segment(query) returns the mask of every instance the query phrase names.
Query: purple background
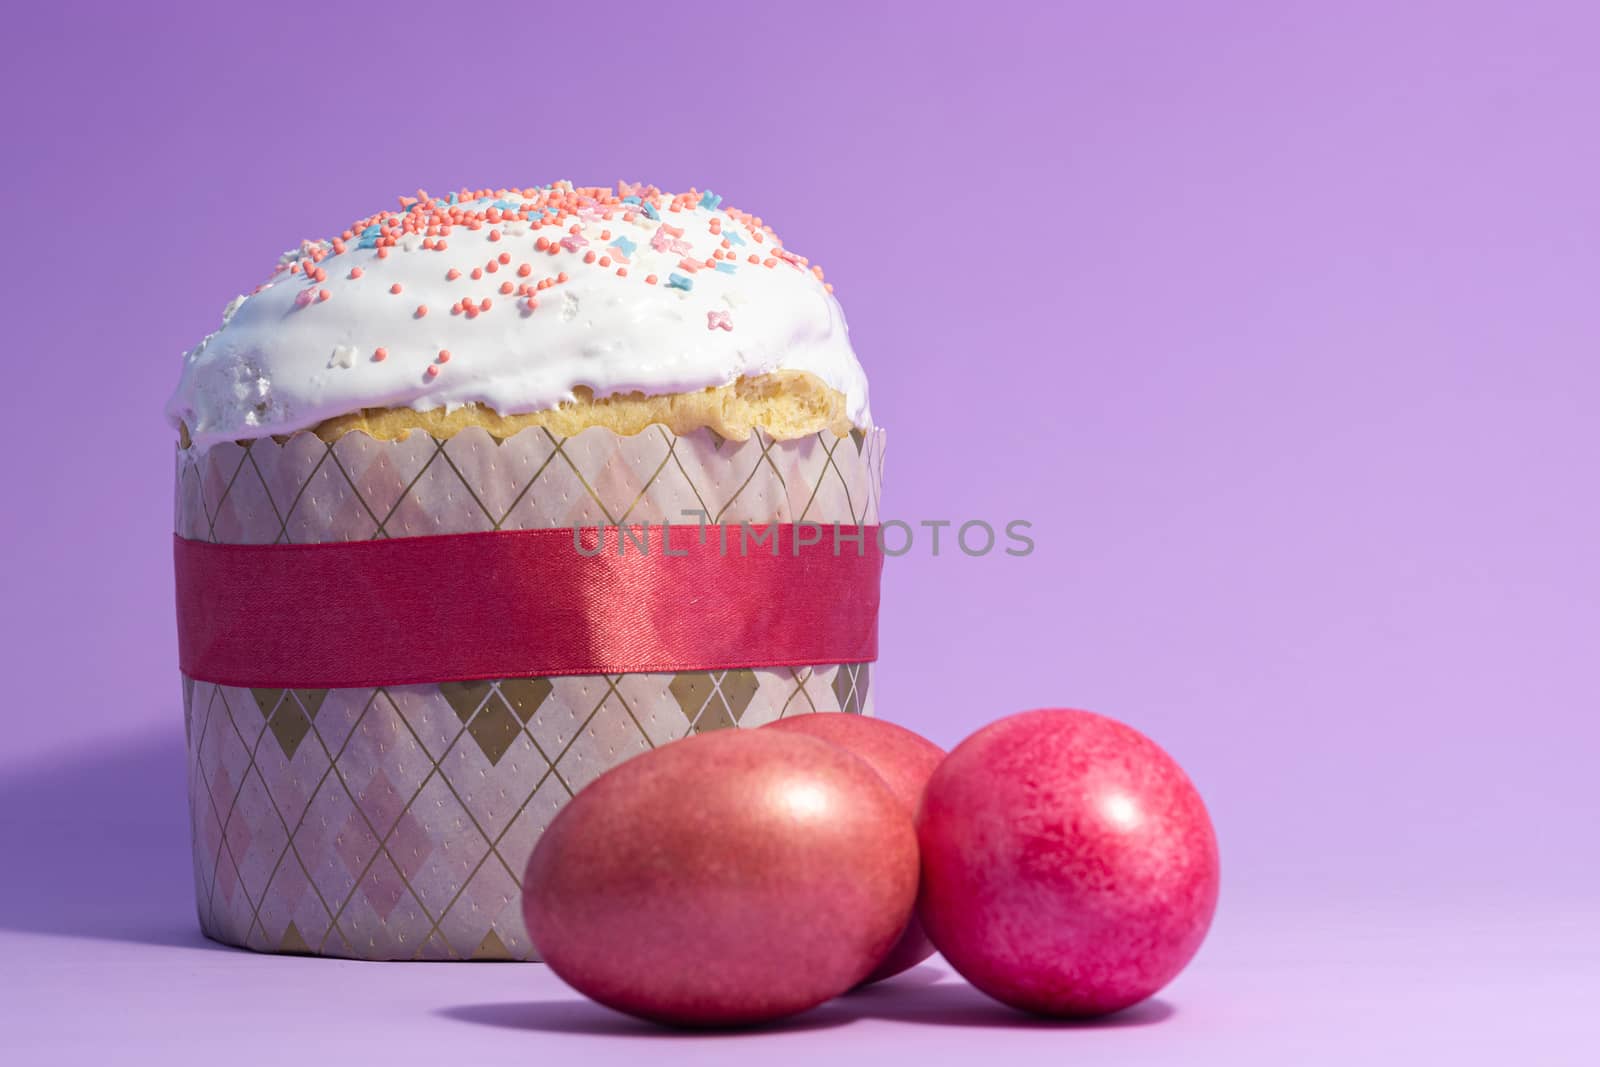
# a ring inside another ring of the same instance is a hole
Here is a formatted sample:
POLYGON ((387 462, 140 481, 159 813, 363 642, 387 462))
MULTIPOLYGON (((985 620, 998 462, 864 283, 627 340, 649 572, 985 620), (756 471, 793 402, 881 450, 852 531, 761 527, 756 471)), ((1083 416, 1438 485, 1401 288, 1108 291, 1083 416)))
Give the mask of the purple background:
POLYGON ((103 1043, 242 1062, 280 1052, 244 1037, 274 1019, 282 1035, 401 1060, 438 1051, 697 1059, 1004 1052, 1242 1063, 1579 1058, 1579 992, 1600 970, 1600 805, 1596 799, 1600 512, 1592 484, 1600 374, 1600 76, 1595 9, 1583 4, 1136 5, 1051 11, 992 1, 973 6, 531 5, 471 16, 440 4, 222 6, 179 12, 33 4, 8 16, 3 148, 6 326, 0 396, 9 441, 0 529, 5 724, 0 761, 0 964, 11 1040, 86 1059, 103 1043), (1021 1025, 933 966, 776 1036, 653 1039, 567 997, 541 968, 380 967, 261 958, 206 948, 192 922, 169 558, 172 434, 159 417, 179 359, 296 239, 323 235, 411 190, 560 179, 708 186, 767 219, 835 282, 891 441, 887 497, 899 518, 1032 520, 1039 550, 1023 560, 914 553, 887 568, 878 711, 949 745, 995 716, 1047 703, 1091 707, 1140 726, 1186 765, 1210 803, 1225 855, 1224 901, 1210 942, 1184 977, 1130 1025, 1066 1034, 1021 1025))

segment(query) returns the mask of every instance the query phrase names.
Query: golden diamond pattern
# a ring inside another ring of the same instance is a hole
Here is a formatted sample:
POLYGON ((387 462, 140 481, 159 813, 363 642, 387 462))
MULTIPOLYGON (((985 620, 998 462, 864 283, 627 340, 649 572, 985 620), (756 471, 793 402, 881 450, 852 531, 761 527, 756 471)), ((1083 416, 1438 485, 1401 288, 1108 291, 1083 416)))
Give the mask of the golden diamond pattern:
MULTIPOLYGON (((813 710, 871 714, 868 665, 510 679, 359 689, 242 689, 183 679, 197 904, 203 930, 217 939, 263 951, 379 959, 521 960, 534 958, 520 914, 519 877, 540 834, 570 797, 605 770, 655 746, 704 730, 753 726, 813 710)), ((739 443, 705 431, 679 436, 657 427, 628 439, 598 428, 564 439, 533 428, 501 442, 474 428, 442 441, 418 432, 393 443, 349 433, 330 445, 306 433, 178 453, 176 529, 184 537, 228 543, 303 543, 563 526, 576 522, 693 522, 683 511, 702 510, 712 521, 877 523, 884 440, 881 430, 780 442, 759 434, 739 443)))
POLYGON ((868 688, 870 669, 870 663, 844 665, 835 673, 831 688, 837 700, 840 710, 853 713, 864 713, 864 704, 868 688))
POLYGON ((745 442, 728 441, 707 430, 677 436, 658 426, 629 438, 596 427, 565 439, 535 427, 500 442, 476 426, 443 441, 416 431, 401 441, 384 442, 353 432, 328 445, 309 433, 213 446, 208 452, 178 451, 177 531, 186 538, 227 543, 309 543, 494 530, 562 527, 575 522, 687 522, 683 510, 704 510, 711 521, 876 523, 885 436, 879 429, 836 438, 831 432, 780 442, 757 431, 745 442))

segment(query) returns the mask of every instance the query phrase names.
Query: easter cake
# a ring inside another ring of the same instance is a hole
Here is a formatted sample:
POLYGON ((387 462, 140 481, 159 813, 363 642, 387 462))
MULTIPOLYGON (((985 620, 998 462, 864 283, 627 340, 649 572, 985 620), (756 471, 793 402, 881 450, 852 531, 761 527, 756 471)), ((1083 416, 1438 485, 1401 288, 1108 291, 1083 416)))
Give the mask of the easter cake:
POLYGON ((252 949, 376 959, 531 959, 519 903, 519 879, 540 832, 579 788, 632 755, 699 731, 760 725, 800 711, 870 712, 876 640, 878 502, 883 446, 841 310, 819 268, 788 250, 764 221, 699 190, 670 195, 650 186, 582 187, 567 184, 417 195, 285 254, 265 282, 227 306, 221 327, 187 355, 166 413, 178 437, 175 553, 198 912, 207 935, 252 949), (777 528, 756 564, 727 563, 729 540, 777 528), (804 526, 823 530, 814 561, 808 551, 804 526), (638 529, 653 553, 627 554, 638 529))

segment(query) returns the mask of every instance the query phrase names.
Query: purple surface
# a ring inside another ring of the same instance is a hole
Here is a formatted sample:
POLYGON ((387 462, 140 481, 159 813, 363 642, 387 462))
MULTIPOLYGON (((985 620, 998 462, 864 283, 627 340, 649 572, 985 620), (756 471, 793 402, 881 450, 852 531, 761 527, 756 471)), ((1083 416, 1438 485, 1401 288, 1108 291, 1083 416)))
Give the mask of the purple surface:
POLYGON ((1041 14, 1029 6, 846 8, 502 9, 496 21, 434 5, 153 11, 36 4, 10 16, 3 82, 6 338, 0 396, 10 440, 0 532, 7 718, 0 764, 0 958, 8 1042, 55 1042, 66 1061, 137 1049, 239 1064, 282 1054, 249 1036, 271 1023, 284 1042, 437 1061, 437 1051, 576 1049, 593 1060, 910 1055, 963 1058, 1041 1048, 1120 1062, 1578 1062, 1592 1056, 1578 1031, 1600 964, 1594 643, 1600 616, 1600 509, 1591 485, 1600 372, 1600 152, 1594 8, 1582 4, 1240 5, 1041 14), (171 434, 157 416, 183 351, 298 237, 324 234, 413 189, 557 179, 709 186, 768 219, 836 283, 891 439, 888 493, 902 519, 1031 519, 1039 549, 1027 559, 906 556, 886 573, 879 711, 948 745, 996 715, 1043 703, 1087 706, 1138 725, 1176 755, 1208 798, 1223 847, 1223 901, 1211 942, 1138 1025, 1047 1034, 991 1011, 941 969, 777 1035, 706 1040, 645 1036, 565 997, 541 968, 372 967, 204 950, 192 928, 169 568, 171 434))

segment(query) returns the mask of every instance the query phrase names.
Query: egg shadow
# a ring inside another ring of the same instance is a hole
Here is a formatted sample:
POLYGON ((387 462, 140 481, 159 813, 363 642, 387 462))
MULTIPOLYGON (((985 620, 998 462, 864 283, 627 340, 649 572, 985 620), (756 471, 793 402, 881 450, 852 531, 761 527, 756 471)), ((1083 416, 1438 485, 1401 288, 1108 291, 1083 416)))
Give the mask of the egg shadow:
POLYGON ((859 986, 842 995, 846 998, 854 998, 860 996, 868 996, 886 989, 906 989, 914 987, 935 985, 941 982, 958 981, 951 974, 936 967, 926 964, 920 964, 898 974, 871 984, 859 986))
POLYGON ((698 1028, 676 1027, 653 1023, 620 1013, 586 1000, 496 1002, 460 1005, 437 1010, 436 1015, 462 1022, 519 1031, 612 1038, 679 1039, 733 1039, 782 1033, 823 1030, 845 1025, 855 1020, 848 1017, 832 1017, 814 1011, 763 1025, 722 1028, 698 1028))
POLYGON ((522 1031, 605 1037, 670 1038, 721 1038, 828 1030, 868 1020, 977 1029, 1052 1030, 1135 1028, 1159 1024, 1177 1013, 1168 1001, 1153 998, 1111 1015, 1086 1019, 1057 1019, 1020 1012, 987 997, 966 982, 930 966, 920 966, 884 982, 858 988, 801 1015, 763 1025, 721 1029, 697 1029, 662 1026, 627 1016, 586 1000, 522 1001, 470 1004, 440 1009, 436 1014, 456 1021, 522 1031))
POLYGON ((1054 1018, 1023 1012, 996 1001, 957 977, 930 983, 904 984, 896 980, 859 989, 818 1009, 819 1013, 843 1012, 851 1019, 875 1019, 894 1022, 955 1027, 1035 1030, 1048 1029, 1111 1029, 1136 1028, 1158 1024, 1176 1015, 1176 1007, 1162 999, 1150 999, 1109 1015, 1090 1018, 1054 1018))

